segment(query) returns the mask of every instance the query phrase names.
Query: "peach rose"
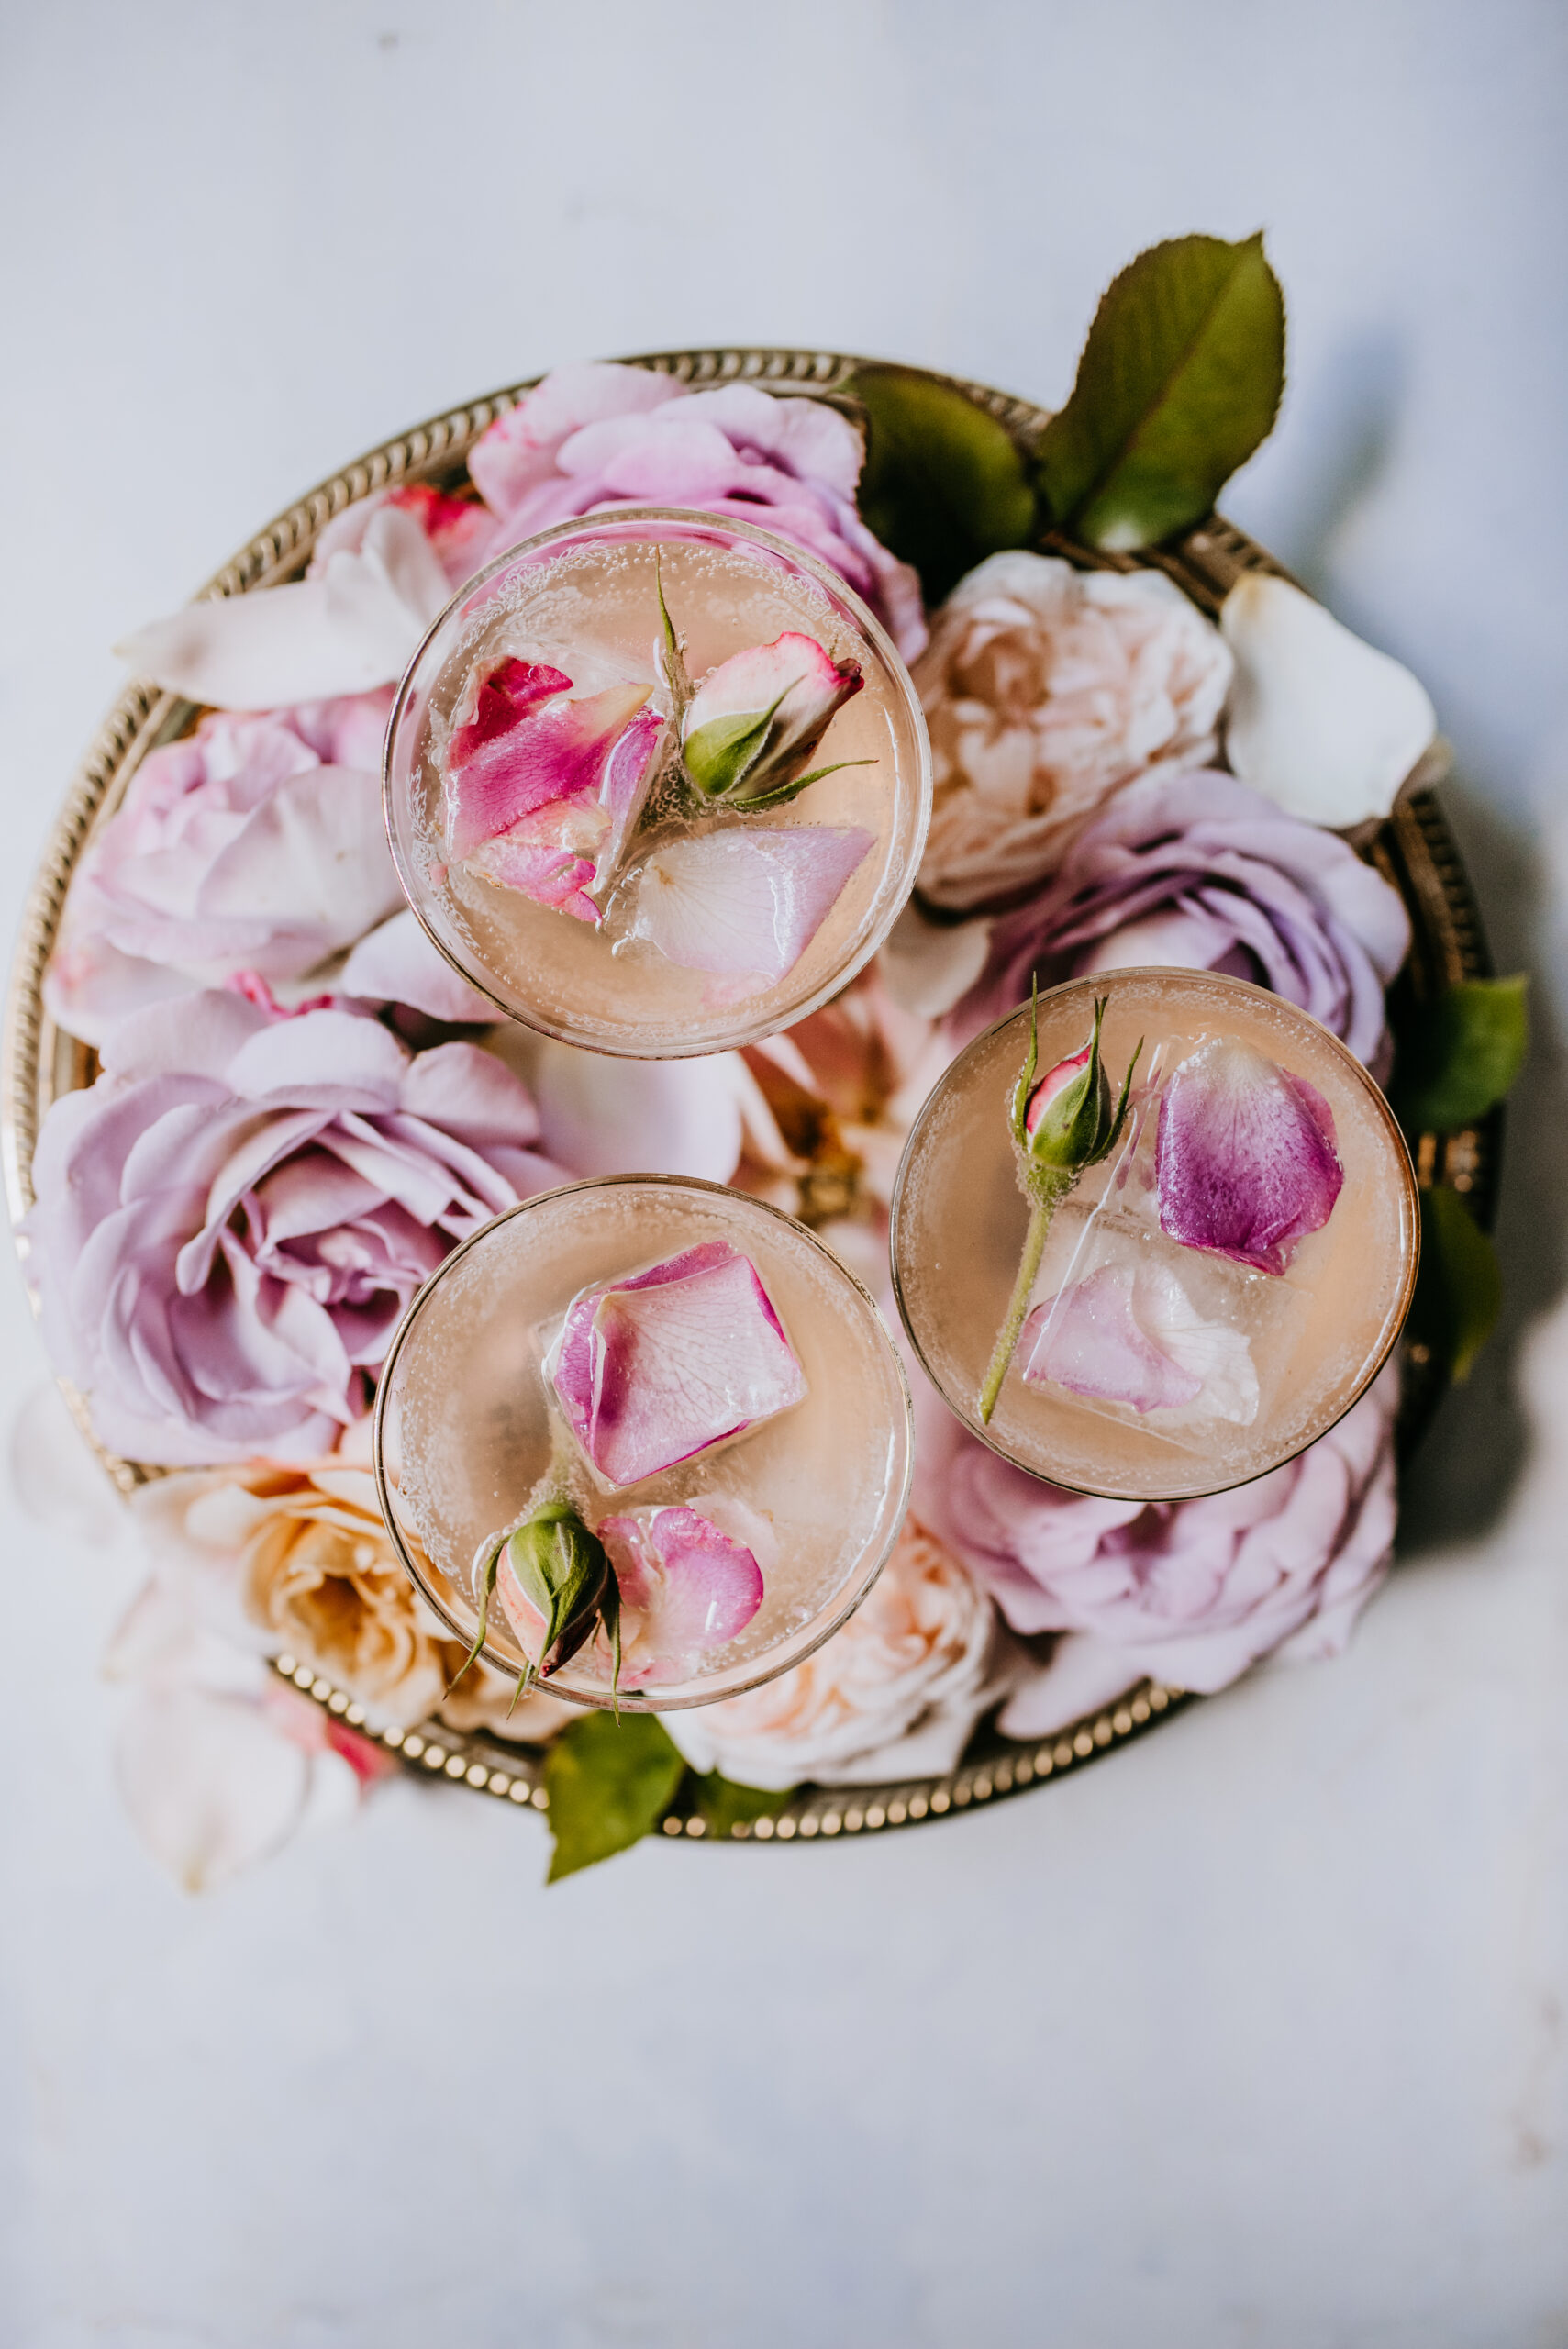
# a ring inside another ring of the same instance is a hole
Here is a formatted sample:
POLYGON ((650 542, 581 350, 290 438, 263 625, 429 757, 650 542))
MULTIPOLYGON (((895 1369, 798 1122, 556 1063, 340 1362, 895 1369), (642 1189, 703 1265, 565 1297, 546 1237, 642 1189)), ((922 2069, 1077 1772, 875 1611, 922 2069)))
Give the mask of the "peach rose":
POLYGON ((738 1783, 778 1790, 806 1780, 866 1784, 946 1771, 956 1765, 981 1714, 1012 1685, 1016 1653, 981 1586, 957 1560, 912 1519, 906 1521, 885 1568, 859 1610, 821 1649, 795 1668, 756 1690, 702 1708, 666 1716, 666 1727, 690 1765, 704 1772, 717 1768, 738 1783))
POLYGON ((1079 573, 1063 560, 1018 551, 993 555, 960 584, 933 623, 930 643, 914 669, 932 740, 936 800, 918 886, 928 900, 948 908, 969 909, 1011 896, 1051 874, 1076 829, 1113 793, 1137 776, 1204 765, 1210 759, 1233 664, 1221 635, 1162 573, 1079 573))
POLYGON ((550 1736, 572 1713, 546 1696, 525 1698, 506 1721, 511 1685, 481 1666, 473 1667, 450 1698, 445 1695, 465 1653, 426 1609, 394 1550, 378 1510, 373 1477, 367 1466, 337 1456, 304 1471, 263 1462, 161 1479, 140 1489, 134 1503, 149 1542, 164 1564, 210 1586, 222 1585, 262 1652, 293 1653, 356 1698, 375 1723, 412 1724, 439 1710, 454 1729, 489 1728, 528 1741, 550 1736))

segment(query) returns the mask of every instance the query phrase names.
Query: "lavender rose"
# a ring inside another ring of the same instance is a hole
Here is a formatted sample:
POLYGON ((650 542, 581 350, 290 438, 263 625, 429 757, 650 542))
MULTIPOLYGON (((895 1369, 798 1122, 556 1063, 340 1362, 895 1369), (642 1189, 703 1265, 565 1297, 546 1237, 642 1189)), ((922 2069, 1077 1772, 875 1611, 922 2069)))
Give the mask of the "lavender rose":
POLYGON ((917 575, 884 549, 860 518, 853 501, 863 454, 859 438, 844 416, 815 400, 773 395, 743 384, 693 393, 672 377, 637 367, 582 363, 556 370, 489 429, 470 453, 470 475, 501 524, 497 544, 515 542, 562 520, 622 505, 660 505, 698 509, 767 529, 816 554, 858 592, 884 622, 906 660, 919 653, 927 636, 917 575))
POLYGON ((950 909, 970 909, 1008 898, 1052 872, 1072 835, 1108 796, 1140 775, 1197 765, 1212 754, 1232 662, 1220 635, 1161 573, 1079 573, 1062 559, 1013 551, 990 557, 960 584, 935 619, 929 645, 914 673, 930 729, 936 788, 932 819, 918 884, 928 900, 950 909))
POLYGON ((126 1013, 249 970, 278 985, 295 982, 393 912, 402 899, 382 824, 378 767, 390 694, 377 693, 258 714, 210 714, 189 738, 151 751, 135 772, 122 806, 96 836, 72 885, 62 934, 44 983, 51 1016, 70 1031, 98 1046, 126 1013))
POLYGON ((1293 1461, 1235 1490, 1185 1502, 1151 1504, 1075 1496, 1025 1475, 958 1431, 925 1446, 916 1504, 938 1535, 984 1581, 1015 1631, 1069 1632, 1042 1673, 1015 1694, 1002 1724, 1011 1734, 1043 1734, 1146 1675, 1207 1694, 1229 1685, 1262 1656, 1284 1650, 1302 1658, 1337 1653, 1386 1569, 1396 1514, 1392 1437, 1397 1376, 1391 1365, 1336 1427, 1293 1461))
POLYGON ((279 1019, 235 992, 207 992, 139 1013, 115 1030, 99 1081, 56 1102, 46 1121, 32 1169, 38 1201, 24 1225, 48 1342, 58 1365, 86 1396, 96 1432, 108 1447, 146 1462, 198 1465, 259 1455, 300 1461, 318 1457, 367 1406, 367 1384, 411 1295, 455 1241, 513 1202, 562 1178, 534 1149, 539 1122, 527 1089, 494 1055, 460 1042, 414 1057, 375 1020, 330 1008, 279 1019))
POLYGON ((1229 774, 1206 770, 1173 777, 1150 777, 1129 786, 1077 837, 1050 887, 994 925, 986 968, 952 1014, 953 1032, 966 1040, 1028 998, 1033 973, 1045 984, 1094 972, 1146 963, 1216 970, 1262 984, 1309 1011, 1375 1070, 1386 1049, 1384 991, 1402 965, 1409 942, 1409 922, 1397 893, 1338 837, 1287 815, 1229 774))

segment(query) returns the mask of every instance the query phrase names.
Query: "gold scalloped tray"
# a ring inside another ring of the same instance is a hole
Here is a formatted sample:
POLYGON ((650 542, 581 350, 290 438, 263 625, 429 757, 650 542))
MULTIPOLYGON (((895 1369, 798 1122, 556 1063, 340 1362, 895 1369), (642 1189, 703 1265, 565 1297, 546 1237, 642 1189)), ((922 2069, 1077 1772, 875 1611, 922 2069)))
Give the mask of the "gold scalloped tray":
MULTIPOLYGON (((32 1204, 31 1163, 40 1122, 55 1097, 93 1082, 96 1056, 48 1019, 40 987, 72 872, 90 833, 118 807, 131 775, 148 751, 189 732, 200 713, 179 696, 132 682, 112 708, 72 782, 30 891, 10 977, 0 1059, 0 1152, 14 1225, 32 1204)), ((779 1842, 897 1829, 962 1812, 1078 1769, 1196 1700, 1181 1691, 1146 1681, 1104 1709, 1042 1741, 1017 1742, 983 1730, 955 1772, 873 1787, 802 1787, 776 1817, 732 1827, 732 1840, 779 1842)), ((349 506, 395 483, 422 482, 450 489, 466 480, 467 451, 539 379, 528 379, 415 427, 342 469, 268 524, 200 592, 206 598, 247 593, 299 576, 325 524, 349 506)), ((1412 778, 1390 818, 1357 843, 1401 892, 1413 920, 1410 986, 1418 1007, 1462 978, 1489 975, 1491 967, 1473 894, 1429 783, 1443 770, 1432 760, 1412 778)), ((273 1668, 328 1711, 377 1741, 408 1767, 536 1810, 547 1808, 539 1750, 430 1721, 415 1730, 371 1730, 360 1703, 302 1660, 282 1653, 273 1668)), ((1037 544, 1088 568, 1162 570, 1211 618, 1244 571, 1289 574, 1242 531, 1215 514, 1174 542, 1140 556, 1105 555, 1048 531, 1037 544)), ((746 381, 762 389, 832 400, 863 358, 818 351, 720 349, 642 354, 629 362, 697 385, 746 381)), ((1500 1162, 1501 1112, 1473 1129, 1419 1138, 1416 1164, 1422 1187, 1448 1185, 1464 1193, 1489 1227, 1500 1162)), ((1442 1374, 1421 1345, 1404 1345, 1401 1448, 1406 1456, 1441 1394, 1442 1374)), ((968 380, 932 377, 962 392, 1029 449, 1050 411, 968 380)), ((108 1455, 94 1442, 106 1471, 123 1492, 162 1472, 108 1455)), ((701 1838, 707 1831, 700 1816, 676 1809, 661 1822, 665 1836, 701 1838)), ((92 1434, 77 1397, 67 1395, 86 1433, 92 1434)))

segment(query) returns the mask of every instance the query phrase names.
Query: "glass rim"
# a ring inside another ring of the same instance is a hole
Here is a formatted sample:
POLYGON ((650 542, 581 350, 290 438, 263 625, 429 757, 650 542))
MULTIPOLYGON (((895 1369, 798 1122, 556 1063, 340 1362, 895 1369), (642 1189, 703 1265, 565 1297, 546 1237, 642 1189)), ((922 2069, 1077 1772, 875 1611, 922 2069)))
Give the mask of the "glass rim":
MULTIPOLYGON (((1169 966, 1137 964, 1068 979, 1039 993, 1040 1006, 1074 989, 1105 992, 1110 982, 1132 978, 1202 985, 1263 997, 1324 1038, 1370 1098, 1394 1146, 1409 1245, 1401 1286, 1369 1364, 1342 1406, 1307 1438, 1253 1473, 1173 1496, 1143 1496, 1142 1505, 1178 1504, 1240 1489, 1296 1459, 1336 1428, 1362 1398, 1389 1358, 1408 1317, 1421 1257, 1420 1187, 1409 1147, 1384 1092, 1367 1068, 1323 1022, 1275 991, 1231 974, 1169 966)), ((971 1434, 1001 1460, 1037 1481, 1082 1497, 1125 1501, 1138 1497, 1058 1476, 1048 1477, 1025 1465, 994 1438, 969 1408, 960 1405, 937 1375, 913 1323, 904 1291, 897 1241, 906 1182, 914 1153, 940 1093, 955 1071, 1007 1027, 1029 1014, 1032 1005, 1024 1002, 974 1036, 945 1068, 917 1111, 900 1157, 889 1204, 889 1257, 893 1288, 901 1323, 923 1371, 941 1400, 971 1434)))
MULTIPOLYGON (((759 1668, 706 1694, 687 1694, 653 1702, 642 1689, 595 1694, 557 1685, 553 1678, 534 1681, 531 1692, 549 1695, 589 1711, 613 1710, 656 1713, 695 1709, 761 1687, 808 1658, 837 1632, 862 1604, 884 1567, 907 1516, 916 1459, 913 1404, 908 1377, 895 1341, 873 1294, 817 1234, 785 1210, 731 1186, 699 1177, 625 1173, 582 1179, 531 1195, 491 1219, 457 1244, 418 1287, 396 1326, 381 1370, 373 1418, 373 1464, 378 1507, 399 1561, 420 1595, 445 1628, 467 1649, 473 1633, 459 1622, 405 1540, 393 1504, 393 1488, 386 1468, 384 1425, 398 1357, 416 1319, 441 1281, 468 1253, 502 1226, 533 1208, 580 1192, 639 1186, 657 1186, 737 1200, 804 1236, 867 1308, 896 1375, 895 1392, 903 1401, 902 1477, 888 1532, 868 1570, 862 1560, 828 1618, 777 1664, 760 1657, 759 1668)), ((517 1667, 492 1649, 488 1635, 475 1657, 504 1677, 516 1678, 517 1667)))
POLYGON ((577 516, 513 543, 459 585, 424 632, 399 678, 383 739, 381 781, 383 824, 403 897, 424 934, 453 971, 506 1018, 535 1033, 608 1058, 661 1061, 699 1058, 756 1043, 820 1009, 856 979, 881 947, 912 895, 932 815, 933 768, 924 709, 909 669, 886 629, 852 586, 818 556, 779 535, 740 519, 680 507, 621 507, 577 516), (427 918, 400 843, 394 808, 393 752, 417 672, 432 645, 462 604, 518 559, 558 541, 627 529, 651 523, 672 524, 714 540, 737 539, 783 559, 842 604, 885 668, 912 724, 917 753, 916 824, 907 865, 909 886, 871 927, 862 948, 810 996, 717 1041, 641 1050, 594 1041, 513 1009, 486 980, 464 966, 427 918))

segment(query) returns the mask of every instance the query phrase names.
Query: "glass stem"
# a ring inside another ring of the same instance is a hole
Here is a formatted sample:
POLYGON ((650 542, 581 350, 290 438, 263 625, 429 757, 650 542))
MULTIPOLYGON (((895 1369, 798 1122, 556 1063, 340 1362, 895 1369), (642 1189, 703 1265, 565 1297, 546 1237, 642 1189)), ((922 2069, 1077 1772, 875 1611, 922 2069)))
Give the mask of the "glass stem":
POLYGON ((1057 1200, 1071 1183, 1035 1191, 1022 1254, 1005 1323, 998 1336, 980 1397, 980 1415, 983 1424, 989 1424, 1024 1321, 1057 1200))

